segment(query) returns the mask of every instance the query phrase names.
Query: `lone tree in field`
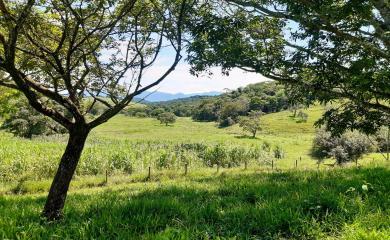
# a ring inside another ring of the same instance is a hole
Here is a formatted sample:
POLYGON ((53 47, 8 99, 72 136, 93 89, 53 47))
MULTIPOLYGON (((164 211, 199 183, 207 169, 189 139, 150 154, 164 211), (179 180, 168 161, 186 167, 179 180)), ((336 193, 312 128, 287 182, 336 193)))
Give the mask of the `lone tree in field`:
POLYGON ((260 111, 251 111, 249 114, 249 116, 240 117, 239 122, 239 126, 244 129, 243 130, 251 133, 253 138, 255 138, 258 131, 262 130, 262 126, 260 121, 260 117, 264 114, 260 111))
POLYGON ((14 0, 0 0, 0 85, 20 91, 28 100, 29 104, 37 111, 49 117, 66 128, 69 133, 69 140, 50 189, 42 215, 51 220, 61 218, 69 185, 77 166, 87 138, 92 129, 107 121, 127 106, 135 96, 157 85, 169 75, 181 59, 183 23, 186 13, 190 9, 187 0, 166 1, 162 0, 147 0, 89 1, 67 0, 40 1, 32 0, 18 1, 14 0), (144 73, 157 61, 163 48, 167 48, 174 52, 170 66, 152 81, 146 84, 142 82, 144 73), (98 102, 108 107, 104 112, 92 119, 86 118, 87 114, 98 102), (89 102, 83 101, 86 95, 94 100, 89 102))
POLYGON ((170 112, 166 112, 159 114, 157 118, 160 122, 161 124, 165 124, 167 126, 170 124, 172 124, 176 122, 176 115, 170 112))
POLYGON ((295 92, 297 101, 307 103, 319 102, 324 103, 338 101, 338 106, 325 112, 322 119, 318 124, 323 124, 335 134, 340 135, 347 129, 358 129, 370 134, 376 132, 381 126, 390 126, 390 3, 386 0, 339 0, 329 1, 307 0, 225 0, 209 0, 209 7, 203 7, 192 24, 191 32, 194 39, 189 50, 189 57, 194 73, 205 70, 213 66, 221 66, 226 73, 236 67, 250 72, 254 72, 287 85, 289 92, 295 92))

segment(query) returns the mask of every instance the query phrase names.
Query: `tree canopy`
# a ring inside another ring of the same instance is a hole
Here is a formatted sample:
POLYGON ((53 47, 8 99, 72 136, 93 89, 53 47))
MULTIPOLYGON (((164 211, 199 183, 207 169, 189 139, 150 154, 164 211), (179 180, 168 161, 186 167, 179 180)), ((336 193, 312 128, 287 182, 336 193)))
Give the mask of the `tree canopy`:
POLYGON ((251 111, 249 114, 249 116, 240 117, 239 122, 240 127, 242 127, 244 131, 247 131, 251 133, 253 138, 255 138, 258 131, 262 130, 262 125, 260 121, 260 117, 264 114, 260 111, 251 111))
POLYGON ((259 73, 269 78, 285 84, 296 99, 308 104, 317 101, 323 103, 338 101, 334 108, 328 109, 318 124, 325 124, 334 134, 341 134, 347 129, 358 129, 368 133, 376 132, 381 126, 390 124, 390 71, 389 67, 390 23, 389 2, 381 0, 315 1, 275 0, 277 1, 259 0, 244 1, 238 0, 227 0, 223 1, 210 1, 207 7, 202 8, 191 26, 191 30, 194 40, 189 49, 189 60, 193 67, 192 71, 196 74, 213 66, 221 66, 225 73, 236 67, 249 71, 259 73))
POLYGON ((169 112, 165 112, 160 114, 157 116, 157 118, 160 122, 162 124, 166 124, 164 125, 168 126, 168 124, 172 124, 176 122, 176 118, 175 114, 169 112))

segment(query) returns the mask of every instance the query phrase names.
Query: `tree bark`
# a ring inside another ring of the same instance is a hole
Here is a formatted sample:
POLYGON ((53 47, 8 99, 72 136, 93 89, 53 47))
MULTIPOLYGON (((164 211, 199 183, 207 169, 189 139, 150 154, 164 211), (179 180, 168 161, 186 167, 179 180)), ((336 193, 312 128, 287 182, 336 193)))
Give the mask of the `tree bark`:
POLYGON ((65 151, 61 159, 60 164, 57 171, 51 186, 45 206, 42 214, 46 219, 50 221, 60 219, 62 216, 62 212, 65 202, 70 183, 75 171, 82 153, 85 143, 89 133, 88 127, 84 126, 80 126, 74 128, 70 130, 68 143, 65 151))

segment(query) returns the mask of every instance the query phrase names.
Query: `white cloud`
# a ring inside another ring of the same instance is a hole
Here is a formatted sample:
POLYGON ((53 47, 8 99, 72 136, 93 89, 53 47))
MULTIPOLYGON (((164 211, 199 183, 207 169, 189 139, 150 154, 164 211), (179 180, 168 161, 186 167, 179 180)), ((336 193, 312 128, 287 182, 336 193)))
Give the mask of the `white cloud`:
MULTIPOLYGON (((235 89, 239 87, 258 82, 267 81, 268 79, 259 74, 246 72, 239 69, 233 69, 228 76, 221 74, 221 70, 218 68, 212 68, 213 75, 209 76, 204 75, 198 77, 194 76, 189 73, 190 66, 185 63, 180 63, 172 73, 157 87, 158 91, 172 93, 196 93, 214 91, 218 91, 222 92, 226 89, 235 89)), ((167 68, 166 64, 158 64, 158 65, 148 70, 144 77, 144 84, 148 83, 156 79, 164 73, 167 68)))
MULTIPOLYGON (((190 65, 182 60, 178 65, 174 71, 161 83, 157 87, 151 90, 157 90, 161 92, 174 93, 195 93, 215 91, 223 92, 226 89, 235 89, 253 83, 269 80, 260 74, 246 72, 239 69, 233 69, 228 76, 223 75, 220 68, 212 68, 212 75, 203 75, 198 77, 194 76, 189 73, 190 65)), ((145 86, 150 83, 161 77, 171 65, 174 60, 175 52, 170 48, 163 48, 155 62, 149 69, 147 69, 143 76, 142 85, 145 86)), ((125 81, 129 82, 131 78, 131 74, 129 72, 125 81)), ((125 51, 125 45, 121 44, 122 51, 125 51)), ((187 58, 183 51, 183 59, 187 58)), ((103 54, 103 57, 107 58, 107 54, 103 54)))

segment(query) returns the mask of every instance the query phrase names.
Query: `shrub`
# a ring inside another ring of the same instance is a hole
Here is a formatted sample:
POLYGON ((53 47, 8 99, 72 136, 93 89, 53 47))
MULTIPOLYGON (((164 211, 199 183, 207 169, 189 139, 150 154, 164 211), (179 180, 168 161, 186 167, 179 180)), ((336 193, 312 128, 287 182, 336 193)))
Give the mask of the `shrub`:
POLYGON ((227 151, 224 147, 223 145, 219 144, 216 145, 208 148, 205 154, 204 159, 204 163, 209 167, 213 167, 214 165, 223 166, 225 165, 227 157, 227 151))
POLYGON ((307 122, 308 118, 308 114, 303 112, 304 111, 299 111, 298 115, 297 115, 299 119, 299 122, 307 122))
POLYGON ((12 133, 16 136, 27 138, 31 138, 36 135, 49 135, 61 133, 65 133, 66 129, 52 120, 40 114, 29 106, 20 108, 17 112, 11 114, 8 119, 5 120, 1 127, 12 133))
POLYGON ((165 113, 165 109, 163 108, 155 108, 157 109, 153 109, 150 113, 150 115, 154 117, 158 117, 160 114, 165 113))
POLYGON ((378 144, 378 147, 381 152, 388 152, 386 151, 390 150, 390 127, 382 127, 379 131, 376 136, 376 140, 378 144))
POLYGON ((144 112, 137 112, 135 115, 135 117, 140 118, 146 118, 149 116, 144 112))
POLYGON ((164 113, 159 114, 157 118, 160 122, 162 124, 166 124, 164 125, 168 126, 168 124, 172 124, 176 122, 176 116, 172 113, 168 112, 164 112, 164 113))
POLYGON ((235 147, 231 149, 228 154, 228 160, 229 158, 228 165, 229 167, 240 166, 241 164, 246 162, 247 163, 250 157, 247 155, 249 155, 246 150, 245 148, 239 147, 235 147))
POLYGON ((313 155, 320 160, 326 158, 334 158, 338 164, 341 164, 350 161, 355 161, 361 157, 362 155, 371 151, 373 146, 365 135, 361 133, 357 132, 348 132, 340 136, 334 136, 329 132, 325 131, 324 129, 320 129, 316 134, 313 144, 313 155))
POLYGON ((243 130, 251 133, 253 138, 257 137, 256 136, 256 133, 262 129, 260 121, 260 117, 262 114, 262 112, 260 111, 251 111, 248 117, 240 117, 239 120, 239 124, 242 129, 243 127, 243 130))
POLYGON ((274 156, 276 159, 280 159, 284 158, 285 154, 285 153, 282 147, 278 145, 273 149, 274 155, 274 156))
POLYGON ((271 144, 269 142, 265 141, 264 141, 261 147, 263 151, 268 152, 272 151, 271 150, 271 144))

